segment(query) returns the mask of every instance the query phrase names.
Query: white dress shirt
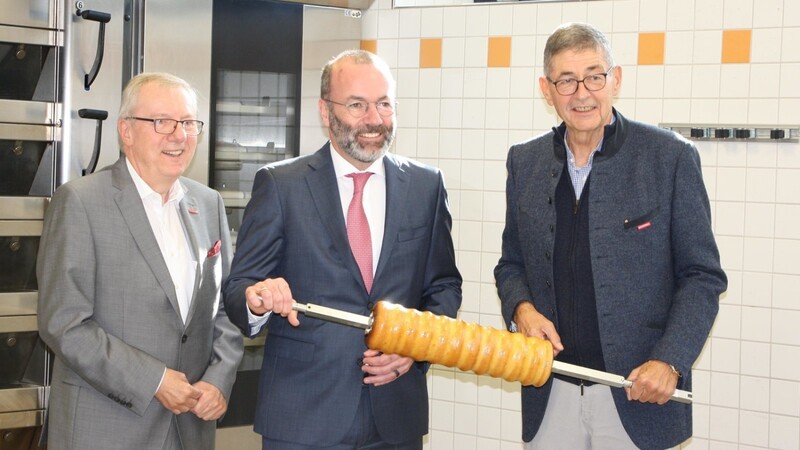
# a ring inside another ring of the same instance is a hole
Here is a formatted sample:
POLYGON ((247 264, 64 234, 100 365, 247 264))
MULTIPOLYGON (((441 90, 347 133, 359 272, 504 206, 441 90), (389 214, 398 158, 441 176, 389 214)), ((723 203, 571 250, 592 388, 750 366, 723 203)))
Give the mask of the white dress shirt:
POLYGON ((132 166, 130 162, 126 159, 127 166, 141 199, 152 230, 165 261, 175 288, 181 317, 185 325, 193 294, 197 265, 193 257, 188 239, 179 215, 179 203, 186 193, 181 185, 177 180, 170 189, 167 202, 163 204, 161 194, 154 191, 139 175, 132 166))
POLYGON ((362 200, 370 230, 373 258, 373 275, 375 274, 382 247, 382 242, 385 226, 386 198, 386 182, 385 169, 382 157, 375 161, 365 171, 360 171, 347 161, 337 152, 331 148, 331 152, 342 208, 343 217, 347 220, 347 214, 354 190, 354 183, 352 178, 346 176, 351 173, 368 172, 373 172, 365 185, 362 200))

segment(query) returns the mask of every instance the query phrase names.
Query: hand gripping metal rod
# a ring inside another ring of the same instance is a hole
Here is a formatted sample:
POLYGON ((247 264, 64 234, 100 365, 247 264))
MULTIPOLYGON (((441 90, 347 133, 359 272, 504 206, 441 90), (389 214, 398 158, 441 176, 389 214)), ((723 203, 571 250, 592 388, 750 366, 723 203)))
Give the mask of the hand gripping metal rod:
MULTIPOLYGON (((633 382, 620 375, 614 374, 554 360, 552 366, 552 372, 613 387, 622 388, 630 388, 633 384, 633 382)), ((683 390, 676 389, 673 393, 670 399, 681 403, 691 404, 693 400, 692 396, 692 392, 683 390)))

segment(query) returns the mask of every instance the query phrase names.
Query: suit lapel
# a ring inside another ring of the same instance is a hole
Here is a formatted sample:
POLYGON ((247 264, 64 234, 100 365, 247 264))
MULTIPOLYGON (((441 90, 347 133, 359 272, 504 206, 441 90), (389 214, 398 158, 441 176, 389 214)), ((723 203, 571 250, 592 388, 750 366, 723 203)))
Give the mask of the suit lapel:
POLYGON ((185 193, 184 197, 179 204, 180 217, 185 232, 188 237, 191 250, 191 255, 195 264, 195 277, 189 311, 186 320, 186 327, 188 327, 196 308, 196 298, 197 294, 200 290, 200 285, 203 279, 203 267, 205 255, 201 254, 199 242, 199 233, 202 229, 198 227, 198 221, 202 212, 199 207, 195 198, 185 185, 183 185, 185 193))
POLYGON ((335 172, 330 154, 330 144, 328 143, 309 160, 309 166, 313 169, 306 177, 312 199, 318 212, 320 218, 325 225, 335 248, 341 255, 351 273, 361 284, 366 291, 360 272, 349 245, 345 221, 342 212, 342 207, 335 172))
POLYGON ((115 196, 115 201, 123 218, 127 224, 133 238, 143 257, 163 290, 179 318, 180 316, 175 288, 148 219, 138 191, 128 171, 124 158, 120 158, 113 166, 113 184, 119 190, 115 196))
POLYGON ((391 155, 387 153, 384 159, 384 164, 386 175, 386 214, 384 234, 383 238, 381 251, 374 279, 376 284, 381 274, 382 270, 387 264, 396 243, 401 224, 408 213, 407 211, 408 203, 407 199, 409 186, 409 178, 408 173, 404 171, 395 158, 391 155))

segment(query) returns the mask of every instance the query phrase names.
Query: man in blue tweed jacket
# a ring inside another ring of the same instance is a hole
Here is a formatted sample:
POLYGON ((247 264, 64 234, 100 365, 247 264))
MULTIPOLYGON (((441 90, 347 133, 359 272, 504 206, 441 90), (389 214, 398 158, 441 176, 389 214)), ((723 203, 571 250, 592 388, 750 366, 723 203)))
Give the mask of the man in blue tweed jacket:
POLYGON ((507 210, 501 257, 494 273, 507 326, 529 335, 550 340, 558 360, 624 375, 635 383, 625 391, 558 375, 541 388, 525 387, 522 393, 523 437, 526 449, 602 449, 665 448, 675 446, 691 436, 691 406, 667 401, 676 388, 691 390, 691 368, 700 353, 718 311, 719 298, 727 284, 712 231, 709 201, 702 179, 699 153, 691 143, 671 132, 626 119, 611 106, 621 85, 622 69, 614 64, 608 39, 591 25, 569 23, 558 28, 547 40, 540 89, 564 122, 551 132, 511 147, 508 155, 507 210))

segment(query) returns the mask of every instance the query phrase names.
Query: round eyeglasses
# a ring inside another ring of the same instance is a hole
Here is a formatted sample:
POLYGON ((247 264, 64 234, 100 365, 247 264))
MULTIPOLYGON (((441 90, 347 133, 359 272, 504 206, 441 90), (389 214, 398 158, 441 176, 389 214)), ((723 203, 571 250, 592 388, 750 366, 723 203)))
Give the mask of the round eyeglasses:
POLYGON ((129 116, 125 119, 130 119, 149 122, 153 124, 156 133, 168 135, 174 133, 179 123, 181 124, 183 130, 187 136, 198 136, 202 131, 204 122, 199 120, 179 120, 164 118, 159 118, 155 119, 132 116, 129 116))
POLYGON ((322 99, 325 101, 337 105, 343 106, 353 118, 360 118, 365 116, 369 109, 370 105, 374 104, 379 115, 385 117, 393 115, 396 107, 396 102, 386 101, 371 102, 355 101, 344 103, 336 102, 329 99, 322 99))
POLYGON ((589 75, 586 77, 580 80, 572 78, 566 78, 554 81, 547 77, 545 78, 555 86, 557 92, 561 95, 565 96, 574 94, 578 89, 579 84, 582 82, 587 91, 597 91, 603 89, 606 84, 608 75, 615 66, 611 66, 606 72, 589 75))

